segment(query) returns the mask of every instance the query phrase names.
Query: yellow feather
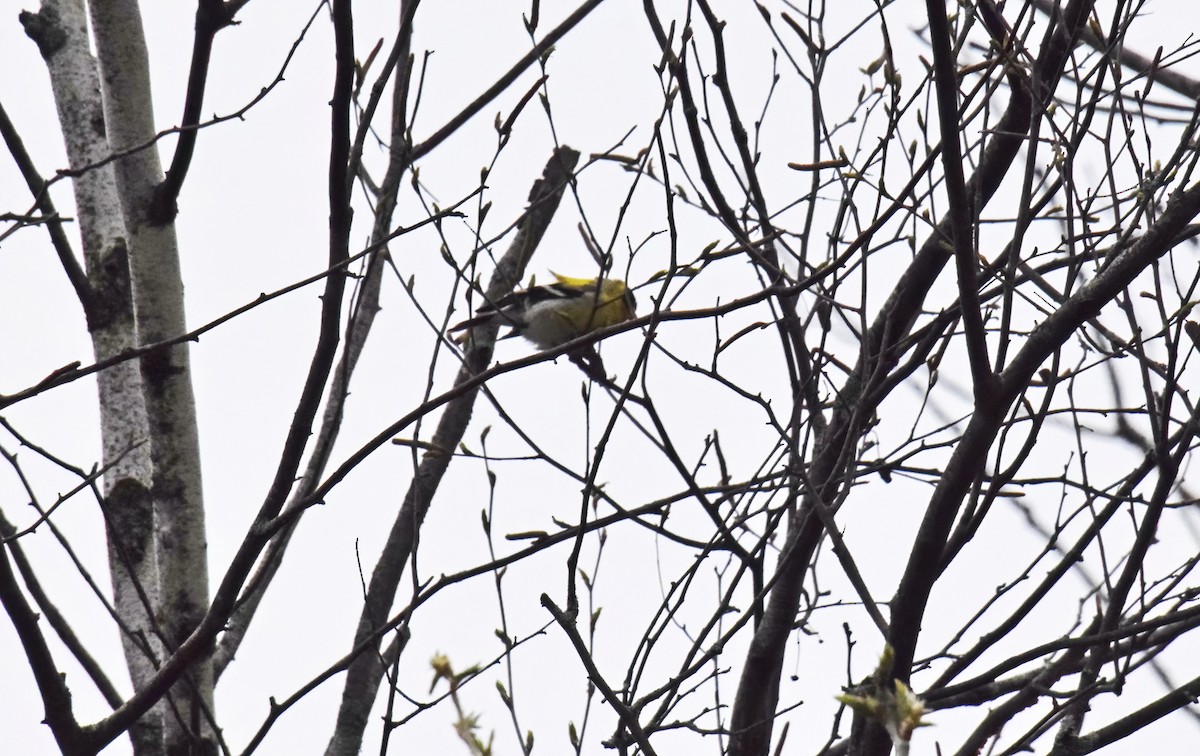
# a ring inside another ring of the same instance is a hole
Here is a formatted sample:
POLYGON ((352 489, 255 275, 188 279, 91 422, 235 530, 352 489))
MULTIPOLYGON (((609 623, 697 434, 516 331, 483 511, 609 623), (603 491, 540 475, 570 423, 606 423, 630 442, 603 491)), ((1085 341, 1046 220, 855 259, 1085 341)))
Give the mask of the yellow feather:
POLYGON ((552 271, 551 274, 556 278, 559 283, 572 288, 584 289, 595 285, 596 278, 580 278, 565 276, 552 271))

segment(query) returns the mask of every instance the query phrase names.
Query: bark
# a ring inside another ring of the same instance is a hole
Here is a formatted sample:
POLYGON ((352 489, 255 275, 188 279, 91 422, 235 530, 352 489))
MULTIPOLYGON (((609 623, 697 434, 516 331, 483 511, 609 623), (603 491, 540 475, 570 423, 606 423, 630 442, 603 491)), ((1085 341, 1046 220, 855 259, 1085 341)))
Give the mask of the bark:
MULTIPOLYGON (((102 438, 102 465, 109 470, 103 479, 104 505, 115 608, 124 625, 122 638, 127 667, 135 689, 153 675, 163 652, 151 612, 158 600, 158 570, 151 499, 152 468, 148 426, 138 363, 127 360, 97 374, 102 438)), ((84 171, 72 181, 90 296, 84 303, 96 361, 108 359, 137 345, 125 228, 112 163, 84 171)), ((45 0, 37 14, 23 13, 21 20, 29 36, 37 43, 47 65, 71 170, 77 171, 99 163, 109 156, 97 63, 89 51, 85 10, 81 0, 45 0)), ((153 754, 162 751, 162 703, 130 729, 136 754, 153 754)))
MULTIPOLYGON (((209 603, 205 527, 200 473, 199 446, 187 343, 149 353, 140 363, 150 434, 154 473, 152 491, 161 588, 158 611, 167 647, 172 651, 195 630, 209 603)), ((146 147, 113 162, 125 222, 139 345, 158 342, 185 333, 183 291, 174 225, 154 225, 150 215, 155 188, 164 179, 156 147, 146 147)), ((138 4, 133 0, 97 0, 89 6, 102 79, 106 128, 110 149, 119 153, 150 142, 155 133, 147 51, 138 4)), ((212 672, 209 660, 200 660, 172 691, 172 714, 163 721, 166 754, 214 752, 210 716, 212 709, 212 672)))

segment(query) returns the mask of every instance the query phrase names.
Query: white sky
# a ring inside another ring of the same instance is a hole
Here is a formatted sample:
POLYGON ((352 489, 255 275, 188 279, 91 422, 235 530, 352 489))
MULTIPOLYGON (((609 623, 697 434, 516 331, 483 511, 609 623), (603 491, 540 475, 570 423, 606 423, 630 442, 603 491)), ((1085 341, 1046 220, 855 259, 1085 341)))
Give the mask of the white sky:
MULTIPOLYGON (((245 118, 204 131, 180 203, 178 227, 192 327, 325 267, 327 237, 326 158, 332 63, 331 28, 322 18, 306 38, 281 85, 245 118)), ((388 446, 375 454, 307 518, 249 636, 217 690, 219 718, 236 753, 266 716, 268 696, 283 699, 346 652, 362 603, 357 553, 368 575, 412 474, 407 450, 388 446)), ((205 336, 191 351, 199 412, 213 581, 221 574, 266 492, 314 344, 319 292, 312 286, 264 306, 205 336)), ((632 135, 617 152, 631 155, 646 144, 661 103, 656 50, 637 0, 610 0, 558 45, 547 67, 557 137, 588 156, 632 135)), ((0 393, 21 389, 69 362, 92 360, 81 311, 42 231, 28 228, 0 245, 0 393)), ((414 134, 421 140, 469 101, 530 47, 521 19, 527 3, 448 0, 422 4, 414 48, 433 50, 414 134)), ((395 279, 388 278, 382 312, 357 375, 335 463, 420 401, 438 335, 426 326, 395 279)), ((668 583, 685 570, 689 559, 640 530, 625 528, 608 540, 596 583, 601 617, 597 661, 618 682, 668 583)), ((624 271, 631 249, 665 228, 661 191, 643 185, 619 228, 616 214, 633 177, 605 162, 580 175, 578 202, 568 195, 529 272, 589 273, 593 265, 575 230, 581 212, 624 271)), ((649 371, 651 389, 686 461, 696 462, 706 434, 718 427, 736 478, 772 455, 776 437, 755 405, 659 361, 649 371)), ((823 744, 846 669, 842 621, 855 624, 855 678, 871 670, 880 646, 860 608, 814 614, 815 636, 798 635, 785 674, 781 705, 805 701, 793 715, 789 743, 806 754, 823 744)), ((506 411, 564 462, 581 471, 612 407, 601 393, 583 408, 578 371, 563 359, 491 382, 506 411)), ((236 109, 270 82, 315 3, 254 1, 218 36, 204 112, 223 114, 236 109)), ((445 651, 458 668, 488 661, 498 653, 495 587, 484 578, 446 592, 418 614, 400 672, 411 695, 427 694, 430 656, 445 651)), ((566 753, 566 721, 582 722, 585 701, 580 664, 554 628, 514 654, 521 728, 535 730, 539 753, 566 753)), ((461 570, 487 559, 479 512, 488 505, 487 475, 480 461, 456 460, 423 530, 422 575, 461 570)), ((0 97, 45 176, 66 164, 43 64, 9 6, 0 25, 0 44, 7 62, 0 97)), ((846 537, 857 555, 877 599, 891 596, 930 489, 899 480, 875 491, 875 506, 848 520, 846 537)), ((5 419, 76 466, 90 468, 100 455, 93 383, 85 379, 3 411, 5 419)), ((1006 560, 1037 548, 1017 513, 1005 510, 988 527, 1008 535, 965 556, 934 595, 922 650, 932 652, 965 610, 961 596, 990 590, 1013 574, 1006 560)), ((552 528, 551 518, 576 519, 580 486, 530 462, 495 463, 496 534, 552 528)), ((530 70, 501 98, 421 164, 421 180, 444 207, 472 190, 495 151, 494 115, 507 112, 538 75, 530 70)), ((488 178, 486 238, 516 219, 555 142, 537 100, 530 104, 488 178)), ((23 542, 53 595, 87 637, 113 677, 126 686, 116 632, 44 529, 23 542)), ((151 3, 145 8, 159 126, 178 123, 194 23, 187 3, 151 3)), ((0 621, 0 731, 12 753, 50 753, 54 746, 11 624, 0 621)), ((784 163, 809 160, 805 99, 795 77, 784 77, 765 123, 763 177, 778 198, 798 197, 805 182, 784 163)), ((682 484, 638 434, 621 424, 600 472, 609 492, 630 507, 676 491, 682 484)), ((729 4, 727 39, 744 118, 758 117, 771 73, 770 38, 752 4, 729 4)), ((537 604, 541 591, 564 601, 564 548, 511 569, 504 582, 513 635, 533 633, 550 618, 537 604)), ((317 753, 325 748, 342 686, 339 676, 282 717, 260 753, 317 753)), ((415 276, 417 297, 440 322, 452 278, 435 235, 428 230, 402 238, 391 250, 404 277, 415 276)), ((751 391, 786 402, 775 334, 766 328, 723 355, 722 372, 751 391)), ((94 502, 76 496, 55 518, 101 584, 107 586, 101 521, 94 502)), ((459 753, 448 706, 420 716, 397 733, 392 752, 459 753)), ((732 259, 686 290, 679 307, 708 306, 755 290, 747 262, 732 259)), ((835 57, 829 75, 839 82, 826 105, 844 118, 878 50, 858 45, 835 57)), ((463 690, 464 702, 496 736, 499 755, 519 752, 489 674, 463 690)), ((392 4, 358 3, 355 21, 359 57, 396 27, 392 4)), ((677 353, 703 363, 712 350, 711 324, 680 324, 660 337, 677 353)), ((924 14, 921 4, 909 2, 888 12, 894 46, 909 67, 922 49, 908 28, 924 14)), ((465 443, 478 452, 483 425, 496 423, 487 447, 494 453, 523 453, 514 436, 481 401, 465 443)), ((698 212, 681 210, 681 254, 690 255, 728 236, 698 212)), ((1180 715, 1111 752, 1123 753, 1197 737, 1195 725, 1180 715)), ((45 504, 77 482, 24 450, 19 455, 45 504)), ((60 653, 81 721, 95 721, 106 709, 79 671, 60 653)), ((630 280, 640 284, 667 265, 667 242, 657 235, 630 264, 630 280)), ((33 519, 10 468, 0 468, 0 506, 18 525, 33 519)), ((11 161, 0 161, 2 211, 23 211, 29 197, 11 161)), ((1164 2, 1153 25, 1168 50, 1192 32, 1176 23, 1186 3, 1164 2)), ((609 372, 624 376, 641 344, 636 334, 625 334, 603 347, 609 372)), ((913 753, 931 753, 934 739, 954 744, 966 725, 938 712, 913 753)), ((596 698, 585 752, 600 753, 614 720, 596 698)), ((881 413, 909 413, 893 432, 905 433, 920 395, 902 388, 881 413)), ((395 222, 407 226, 425 216, 406 183, 395 222)), ((448 238, 459 261, 472 250, 468 227, 449 221, 448 238)), ((663 735, 659 753, 694 753, 695 735, 663 735)), ((552 29, 573 5, 544 1, 540 32, 552 29)), ((370 216, 360 201, 351 245, 366 244, 370 216)), ((722 322, 725 337, 768 313, 764 308, 722 322)), ((448 388, 455 364, 442 353, 434 390, 448 388)), ((496 351, 500 361, 527 354, 529 345, 511 339, 496 351)), ((841 577, 827 554, 821 575, 836 592, 841 577)), ((53 195, 61 213, 73 213, 66 183, 53 195)), ((363 752, 377 752, 381 729, 374 719, 363 752)), ((1047 640, 1066 632, 1060 617, 1046 617, 1047 640)), ((711 567, 699 579, 698 595, 713 595, 711 567)), ((852 359, 846 330, 830 344, 852 359)), ((731 701, 737 674, 722 683, 722 700, 731 701)), ((369 147, 371 166, 382 165, 381 151, 369 147)), ((592 572, 594 539, 582 563, 592 572)), ((675 658, 668 643, 659 673, 675 658)), ((161 142, 165 163, 174 140, 161 142)), ((128 752, 122 740, 106 752, 128 752)))

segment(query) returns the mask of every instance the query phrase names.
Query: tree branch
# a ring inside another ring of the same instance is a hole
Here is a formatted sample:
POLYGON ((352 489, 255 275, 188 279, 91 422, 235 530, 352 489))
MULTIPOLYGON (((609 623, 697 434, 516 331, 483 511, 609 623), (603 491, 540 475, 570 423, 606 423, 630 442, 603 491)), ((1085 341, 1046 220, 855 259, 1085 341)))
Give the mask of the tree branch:
MULTIPOLYGON (((445 451, 427 451, 422 458, 371 578, 354 642, 355 646, 385 623, 403 571, 415 551, 419 530, 451 458, 445 451)), ((523 278, 526 266, 550 223, 579 158, 579 153, 565 146, 556 150, 530 194, 530 206, 520 223, 516 237, 499 263, 486 292, 487 301, 498 301, 523 278)), ((328 756, 355 755, 359 753, 362 734, 383 673, 376 650, 371 650, 358 656, 349 667, 335 730, 326 751, 328 756)), ((478 388, 474 387, 448 403, 432 439, 432 448, 442 450, 457 448, 469 422, 478 388)), ((472 330, 456 383, 461 385, 486 368, 491 359, 498 323, 472 330)))
POLYGON ((177 200, 192 159, 199 133, 198 129, 215 35, 222 29, 234 22, 228 5, 221 0, 198 0, 197 5, 193 51, 179 134, 173 159, 164 180, 156 187, 149 215, 151 222, 159 225, 172 222, 178 213, 177 200))
POLYGON ((950 241, 956 263, 960 306, 976 401, 988 401, 995 380, 991 369, 978 292, 979 287, 973 229, 972 203, 966 192, 959 133, 958 78, 953 56, 944 0, 925 0, 933 54, 934 84, 937 98, 946 191, 949 210, 950 241))

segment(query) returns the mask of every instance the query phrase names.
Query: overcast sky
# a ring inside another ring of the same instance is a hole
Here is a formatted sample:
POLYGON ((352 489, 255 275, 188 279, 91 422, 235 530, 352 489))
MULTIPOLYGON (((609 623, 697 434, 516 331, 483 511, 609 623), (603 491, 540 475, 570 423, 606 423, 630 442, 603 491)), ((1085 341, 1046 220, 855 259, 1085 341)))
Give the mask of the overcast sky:
MULTIPOLYGON (((326 268, 328 108, 333 76, 331 27, 323 14, 300 46, 281 84, 243 119, 204 130, 179 205, 178 228, 191 327, 326 268)), ((554 126, 535 99, 521 116, 511 142, 496 160, 495 114, 506 114, 540 74, 534 69, 420 165, 425 198, 446 207, 478 188, 480 168, 493 164, 483 201, 492 203, 481 236, 497 236, 517 218, 557 139, 587 155, 611 149, 631 156, 647 145, 662 103, 657 50, 637 0, 609 0, 559 44, 546 65, 554 126)), ((286 563, 241 651, 217 688, 219 716, 232 749, 239 751, 268 713, 268 697, 285 698, 347 651, 360 612, 362 591, 359 560, 368 576, 412 473, 411 451, 392 445, 374 454, 302 522, 286 563)), ((209 534, 210 575, 218 579, 266 493, 315 342, 320 289, 310 286, 262 306, 203 337, 191 350, 199 413, 209 534)), ((24 388, 69 362, 92 362, 83 314, 42 230, 30 227, 0 243, 0 394, 24 388)), ((425 578, 487 561, 479 512, 494 503, 497 534, 552 528, 552 518, 574 521, 580 505, 579 484, 542 466, 499 461, 493 502, 482 462, 457 460, 424 528, 420 570, 425 578)), ((418 141, 445 122, 531 47, 521 16, 528 3, 470 0, 426 1, 418 16, 414 49, 431 51, 414 135, 418 141)), ((661 189, 642 183, 623 218, 618 213, 635 179, 613 161, 584 169, 529 269, 543 281, 551 271, 593 276, 595 268, 576 227, 584 221, 633 285, 645 283, 669 264, 661 189)), ((355 380, 335 464, 422 399, 436 352, 435 393, 449 388, 456 365, 395 277, 388 274, 381 316, 355 380)), ((613 407, 601 392, 584 406, 579 371, 562 359, 501 377, 489 384, 507 413, 566 464, 582 472, 613 407)), ((629 529, 601 560, 596 591, 605 608, 598 657, 617 676, 669 585, 690 560, 644 531, 629 529)), ((316 3, 253 1, 218 35, 204 111, 215 115, 235 111, 271 82, 316 3)), ((719 426, 731 467, 743 474, 772 455, 778 440, 751 403, 736 401, 712 383, 657 364, 647 377, 687 461, 698 459, 707 433, 719 426)), ((400 673, 415 696, 427 694, 432 654, 445 651, 459 668, 489 661, 498 654, 495 586, 485 578, 448 591, 418 615, 400 673)), ((581 721, 585 697, 579 660, 553 628, 516 653, 517 692, 539 702, 522 708, 521 726, 537 732, 540 753, 566 753, 566 721, 581 721)), ((45 68, 10 6, 0 20, 0 46, 7 62, 0 97, 44 176, 66 165, 45 68)), ((841 622, 864 622, 860 608, 829 610, 813 619, 820 636, 799 636, 785 675, 783 705, 805 701, 795 723, 816 723, 822 734, 793 738, 807 745, 822 743, 846 672, 841 622)), ((79 468, 90 469, 100 458, 94 381, 80 380, 2 412, 18 430, 79 468)), ((929 492, 900 478, 884 490, 888 502, 850 525, 846 537, 858 549, 886 557, 861 566, 880 596, 890 596, 929 492)), ((193 15, 185 3, 148 3, 145 14, 159 127, 178 123, 192 42, 193 15)), ((52 594, 80 628, 106 627, 87 639, 125 690, 122 656, 115 628, 45 529, 23 541, 52 594)), ((8 621, 0 621, 0 730, 11 753, 49 753, 54 747, 25 660, 8 621)), ((619 424, 598 477, 616 499, 634 506, 680 489, 679 479, 632 426, 619 424)), ((763 174, 783 198, 804 192, 785 162, 809 160, 805 100, 795 77, 783 77, 765 118, 763 174)), ((773 43, 753 5, 736 3, 726 31, 739 97, 755 118, 770 91, 773 43)), ((391 247, 397 267, 435 323, 442 323, 454 278, 432 227, 403 237, 391 247)), ((504 583, 512 635, 525 637, 549 622, 538 595, 565 596, 564 550, 515 566, 504 583)), ((341 690, 340 677, 318 689, 277 723, 261 753, 317 753, 325 747, 341 690)), ((722 358, 721 373, 767 399, 788 400, 775 333, 764 328, 722 358)), ((101 520, 94 501, 83 495, 69 499, 55 519, 96 581, 108 591, 101 520)), ((736 259, 684 289, 678 307, 705 307, 755 290, 752 266, 736 259)), ((850 111, 877 49, 865 39, 839 53, 829 75, 844 78, 826 104, 841 117, 850 111)), ((395 752, 460 753, 445 706, 406 724, 395 752)), ((497 737, 497 754, 518 752, 490 675, 464 690, 464 702, 497 737)), ((993 551, 966 557, 930 610, 958 602, 958 590, 1003 582, 993 551)), ((397 10, 384 2, 355 7, 356 43, 361 59, 380 37, 390 46, 397 10)), ((923 4, 906 2, 888 12, 898 59, 913 67, 924 48, 910 29, 923 16, 923 4)), ((712 354, 712 325, 679 323, 661 337, 676 353, 703 364, 712 354)), ((46 505, 79 482, 26 449, 19 456, 46 505)), ((679 248, 691 256, 729 236, 701 212, 682 209, 679 248)), ((494 454, 521 453, 516 437, 482 401, 465 443, 479 452, 483 427, 496 423, 487 445, 494 454)), ((1197 27, 1177 23, 1191 3, 1163 2, 1146 45, 1178 45, 1197 27)), ((0 508, 21 526, 34 518, 15 474, 0 467, 0 508)), ((0 212, 23 212, 30 198, 11 160, 0 161, 0 212)), ((467 221, 445 223, 450 252, 459 261, 471 253, 480 199, 466 203, 467 221)), ((625 377, 642 343, 636 331, 604 343, 608 372, 625 377)), ((77 668, 61 656, 82 722, 107 713, 77 668)), ((1164 744, 1196 738, 1196 726, 1181 715, 1151 731, 1164 744)), ((407 183, 395 221, 408 226, 428 215, 407 183)), ((868 673, 878 652, 879 637, 858 636, 856 677, 868 673)), ((590 754, 614 726, 606 706, 594 705, 590 754)), ((720 326, 726 336, 771 314, 764 308, 732 316, 720 326)), ((360 195, 351 248, 367 244, 370 212, 360 195)), ((540 33, 554 27, 573 5, 542 2, 540 33)), ((1029 534, 1015 511, 996 515, 1017 541, 1029 534)), ((512 339, 499 345, 497 360, 527 355, 530 346, 512 339)), ((69 186, 61 181, 53 196, 62 215, 73 215, 69 186)), ((915 413, 919 393, 900 391, 891 409, 915 413)), ((947 716, 921 746, 956 732, 947 716)), ((369 727, 364 753, 378 752, 380 727, 369 727)), ((380 168, 384 152, 368 142, 368 165, 380 168)), ((830 343, 852 349, 853 335, 843 328, 830 343)), ((716 591, 717 578, 708 571, 697 590, 716 591)), ((583 562, 591 572, 597 545, 591 541, 583 562)), ((468 315, 460 294, 451 322, 468 315)), ((665 735, 662 754, 686 737, 665 735)), ((17 450, 12 436, 0 430, 4 449, 17 450)), ((174 142, 161 142, 165 163, 174 142)), ((121 739, 107 752, 126 753, 121 739)))

